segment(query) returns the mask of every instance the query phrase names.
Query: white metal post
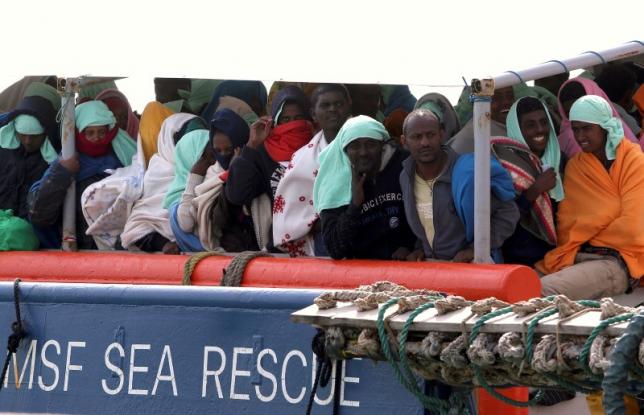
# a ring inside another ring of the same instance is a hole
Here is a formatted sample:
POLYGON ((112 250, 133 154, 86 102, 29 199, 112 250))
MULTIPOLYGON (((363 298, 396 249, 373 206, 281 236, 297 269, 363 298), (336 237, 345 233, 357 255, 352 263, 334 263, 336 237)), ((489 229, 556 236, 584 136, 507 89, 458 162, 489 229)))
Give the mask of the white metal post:
MULTIPOLYGON (((62 149, 61 156, 63 160, 72 157, 75 153, 75 94, 77 83, 76 78, 66 78, 64 93, 62 99, 62 109, 61 130, 62 149)), ((75 181, 73 181, 70 186, 67 192, 63 207, 62 247, 64 251, 77 251, 76 228, 76 192, 75 181)))
POLYGON ((490 79, 472 80, 473 105, 475 170, 474 205, 474 263, 491 263, 490 246, 490 130, 491 117, 490 106, 491 98, 494 92, 494 81, 490 79))

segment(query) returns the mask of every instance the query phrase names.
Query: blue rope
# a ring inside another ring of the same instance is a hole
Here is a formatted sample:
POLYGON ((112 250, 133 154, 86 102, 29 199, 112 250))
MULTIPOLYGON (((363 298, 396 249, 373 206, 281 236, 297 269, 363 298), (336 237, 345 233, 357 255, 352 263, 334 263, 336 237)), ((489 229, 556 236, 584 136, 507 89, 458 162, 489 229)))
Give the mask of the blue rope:
POLYGON ((470 103, 479 102, 491 102, 492 98, 487 96, 480 96, 470 95, 469 100, 470 103))
POLYGON ((550 60, 545 63, 557 63, 563 67, 565 72, 567 73, 571 72, 570 71, 567 67, 562 61, 558 60, 554 59, 556 60, 550 60))
POLYGON ((641 45, 642 46, 644 46, 644 43, 642 41, 636 40, 634 40, 627 43, 637 43, 641 45))
POLYGON ((594 51, 587 51, 582 53, 587 53, 592 54, 596 56, 600 59, 602 64, 606 64, 606 62, 604 58, 598 53, 594 51))
POLYGON ((510 73, 514 75, 518 78, 521 83, 524 83, 524 81, 522 77, 516 72, 514 71, 509 70, 504 72, 509 73, 510 73))

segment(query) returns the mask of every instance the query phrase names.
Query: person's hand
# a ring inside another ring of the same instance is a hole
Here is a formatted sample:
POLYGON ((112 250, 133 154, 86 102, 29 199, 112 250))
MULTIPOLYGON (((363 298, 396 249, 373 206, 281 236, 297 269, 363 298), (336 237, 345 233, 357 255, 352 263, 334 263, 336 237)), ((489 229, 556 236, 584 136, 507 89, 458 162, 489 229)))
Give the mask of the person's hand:
POLYGON ((216 160, 215 157, 214 150, 211 143, 209 142, 204 149, 201 156, 197 162, 193 166, 190 172, 197 175, 201 176, 205 176, 208 169, 211 165, 215 164, 216 160))
POLYGON ((467 248, 458 252, 454 257, 452 261, 458 263, 471 263, 474 258, 474 252, 473 248, 467 248))
POLYGON ((405 247, 400 247, 393 253, 391 258, 394 260, 404 261, 410 253, 409 249, 405 247))
POLYGON ((167 242, 166 242, 162 249, 163 254, 171 255, 175 255, 180 253, 179 245, 175 242, 169 241, 167 242))
POLYGON ((419 262, 424 260, 425 259, 425 255, 423 249, 418 249, 408 254, 405 260, 411 262, 419 262))
POLYGON ((364 185, 366 178, 366 173, 358 173, 356 169, 352 165, 352 204, 357 207, 361 207, 364 202, 364 185))
POLYGON ((59 163, 63 167, 69 172, 73 174, 79 173, 80 167, 79 157, 78 153, 74 153, 70 158, 66 159, 60 159, 59 163))
POLYGON ((250 132, 249 139, 246 145, 251 148, 256 149, 264 142, 269 135, 271 131, 272 127, 272 119, 269 117, 261 117, 250 126, 250 132))
POLYGON ((537 177, 535 181, 529 189, 525 191, 524 195, 528 201, 532 202, 537 199, 540 194, 547 192, 552 189, 556 186, 556 174, 553 168, 548 168, 537 177))
POLYGON ((240 156, 241 152, 241 148, 239 147, 238 147, 233 150, 233 157, 231 159, 230 163, 232 163, 236 158, 240 156))

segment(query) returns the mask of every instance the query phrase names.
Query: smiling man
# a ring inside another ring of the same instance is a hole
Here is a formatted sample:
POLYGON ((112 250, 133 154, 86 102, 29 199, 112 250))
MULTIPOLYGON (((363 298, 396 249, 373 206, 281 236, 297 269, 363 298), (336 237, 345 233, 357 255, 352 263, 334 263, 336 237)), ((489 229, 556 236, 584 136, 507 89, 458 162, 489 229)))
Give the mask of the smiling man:
POLYGON ((521 219, 513 234, 504 244, 503 251, 505 262, 532 266, 556 245, 555 217, 557 205, 564 197, 562 178, 565 158, 560 150, 554 126, 545 106, 540 100, 532 97, 524 97, 514 103, 507 118, 507 138, 493 138, 492 149, 503 165, 511 174, 516 194, 516 203, 520 211, 521 219))
POLYGON ((542 279, 542 295, 564 294, 572 299, 593 299, 625 293, 644 273, 644 217, 641 213, 641 206, 644 199, 644 156, 638 145, 624 139, 624 131, 621 121, 613 115, 611 105, 600 96, 588 95, 577 100, 570 110, 570 119, 574 136, 582 151, 570 160, 567 166, 564 187, 567 197, 560 203, 558 214, 557 247, 548 253, 536 266, 545 275, 542 279))
MULTIPOLYGON (((506 129, 505 125, 507 116, 511 106, 515 99, 515 95, 513 87, 508 87, 495 90, 490 106, 491 114, 491 136, 506 136, 506 129)), ((457 153, 462 154, 474 152, 474 138, 473 119, 470 119, 468 123, 455 135, 446 143, 457 153)))

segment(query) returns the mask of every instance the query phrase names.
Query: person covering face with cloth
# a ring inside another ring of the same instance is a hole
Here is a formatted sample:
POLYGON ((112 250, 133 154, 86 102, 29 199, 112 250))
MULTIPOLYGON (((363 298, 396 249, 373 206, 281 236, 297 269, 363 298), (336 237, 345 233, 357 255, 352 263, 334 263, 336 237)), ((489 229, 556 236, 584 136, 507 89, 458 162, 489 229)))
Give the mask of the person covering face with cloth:
POLYGON ((351 101, 346 87, 341 84, 321 84, 315 90, 311 98, 311 117, 320 130, 308 143, 294 153, 277 187, 273 207, 273 243, 280 249, 293 257, 302 256, 328 256, 321 233, 319 216, 314 207, 313 200, 313 186, 320 167, 319 155, 335 138, 349 116, 351 101))
POLYGON ((66 192, 73 180, 76 184, 76 203, 77 209, 76 220, 77 244, 79 249, 94 249, 96 246, 92 237, 84 234, 88 226, 81 212, 80 198, 84 190, 90 185, 108 176, 107 171, 130 165, 136 152, 136 142, 124 131, 117 127, 115 117, 102 101, 88 101, 77 106, 75 110, 76 130, 75 142, 77 153, 68 159, 58 159, 53 162, 40 180, 31 187, 28 198, 30 220, 37 226, 50 229, 46 236, 42 235, 41 242, 46 247, 54 248, 60 246, 60 239, 56 236, 66 192))
POLYGON ((323 239, 329 253, 333 259, 349 258, 368 259, 403 259, 409 254, 415 239, 405 219, 401 190, 398 178, 406 152, 386 143, 390 137, 382 124, 367 116, 357 116, 346 121, 331 144, 320 155, 320 168, 314 184, 313 194, 314 208, 320 213, 323 239))
POLYGON ((310 121, 308 99, 300 89, 294 86, 290 86, 279 91, 273 101, 272 118, 264 117, 250 125, 250 137, 247 144, 242 149, 239 157, 231 164, 226 189, 226 195, 229 201, 234 204, 247 206, 257 197, 265 193, 273 201, 277 186, 293 154, 310 140, 313 135, 313 127, 310 121))
POLYGON ((587 95, 577 100, 570 109, 570 123, 576 141, 582 151, 568 162, 564 183, 565 198, 559 205, 557 216, 557 247, 546 254, 545 258, 537 264, 537 270, 546 275, 541 279, 543 295, 564 294, 572 299, 592 299, 624 293, 644 274, 644 217, 641 213, 641 207, 644 200, 644 157, 638 145, 626 139, 621 120, 615 116, 609 102, 599 96, 587 95))

